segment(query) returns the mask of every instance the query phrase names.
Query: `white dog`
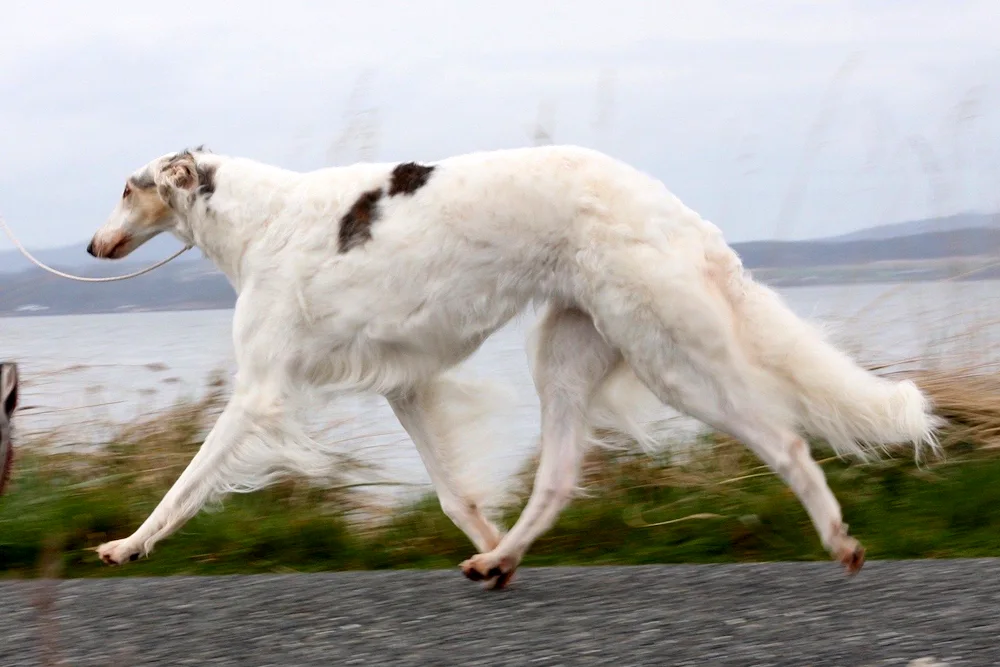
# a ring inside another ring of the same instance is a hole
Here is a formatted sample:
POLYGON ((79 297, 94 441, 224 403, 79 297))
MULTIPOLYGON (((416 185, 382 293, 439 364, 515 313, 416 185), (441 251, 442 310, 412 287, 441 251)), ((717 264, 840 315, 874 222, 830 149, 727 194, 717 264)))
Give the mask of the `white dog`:
POLYGON ((864 549, 849 535, 838 505, 803 436, 824 437, 837 451, 863 457, 891 443, 937 448, 938 422, 926 397, 910 381, 894 382, 868 373, 791 312, 774 292, 752 280, 719 231, 671 194, 660 182, 607 155, 576 147, 543 147, 473 153, 431 163, 365 164, 300 173, 198 149, 158 157, 131 176, 108 222, 96 233, 87 251, 99 258, 119 259, 162 231, 198 247, 224 272, 238 294, 232 327, 238 371, 231 399, 196 456, 146 521, 129 537, 99 546, 101 559, 113 565, 137 559, 222 493, 260 488, 288 470, 308 474, 318 466, 317 450, 292 417, 305 391, 321 387, 383 394, 419 451, 445 511, 480 552, 460 565, 466 577, 504 586, 535 539, 551 527, 575 490, 595 406, 628 406, 629 400, 607 395, 610 386, 633 386, 743 442, 782 477, 804 505, 825 548, 852 573, 863 565, 864 549), (529 501, 515 525, 505 535, 482 511, 478 490, 454 464, 474 433, 463 433, 449 401, 476 399, 457 390, 445 374, 532 302, 546 305, 532 348, 532 372, 541 403, 541 459, 529 501))

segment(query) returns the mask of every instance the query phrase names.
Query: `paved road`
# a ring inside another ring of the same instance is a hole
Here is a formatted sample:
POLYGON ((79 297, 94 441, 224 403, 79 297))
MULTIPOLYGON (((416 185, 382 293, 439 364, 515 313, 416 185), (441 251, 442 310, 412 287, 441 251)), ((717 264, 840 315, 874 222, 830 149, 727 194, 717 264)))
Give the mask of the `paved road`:
POLYGON ((348 573, 197 578, 124 579, 0 582, 0 666, 63 664, 78 667, 128 665, 600 665, 834 665, 856 667, 871 665, 956 666, 1000 664, 1000 560, 869 563, 859 576, 849 581, 830 563, 713 566, 523 569, 511 589, 500 593, 485 592, 455 571, 348 573), (52 599, 51 612, 42 613, 46 590, 52 599))

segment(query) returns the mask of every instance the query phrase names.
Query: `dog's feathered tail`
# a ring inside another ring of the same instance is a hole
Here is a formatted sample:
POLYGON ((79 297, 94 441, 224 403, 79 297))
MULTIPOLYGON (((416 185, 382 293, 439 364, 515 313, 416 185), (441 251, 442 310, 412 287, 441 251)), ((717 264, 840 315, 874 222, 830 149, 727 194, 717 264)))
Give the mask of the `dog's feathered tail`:
POLYGON ((736 313, 743 316, 745 344, 761 366, 782 379, 786 394, 782 398, 792 406, 799 422, 798 426, 808 434, 825 440, 840 454, 847 454, 866 459, 892 445, 912 444, 919 459, 924 446, 936 451, 938 446, 935 432, 942 422, 933 414, 931 402, 911 380, 890 380, 864 369, 845 353, 830 343, 818 327, 796 316, 774 291, 754 281, 740 269, 737 273, 734 267, 727 291, 736 313))
MULTIPOLYGON (((723 295, 731 310, 734 327, 732 342, 740 359, 747 361, 756 403, 780 420, 793 422, 780 425, 826 441, 839 454, 868 460, 895 445, 913 445, 918 460, 926 447, 936 453, 939 448, 935 432, 944 422, 933 414, 931 402, 911 380, 897 381, 874 375, 828 341, 819 327, 797 316, 775 291, 753 280, 736 255, 717 235, 706 234, 706 260, 711 266, 704 280, 718 283, 708 287, 723 295)), ((592 405, 593 412, 646 445, 653 439, 637 416, 656 399, 624 363, 599 390, 592 405)))

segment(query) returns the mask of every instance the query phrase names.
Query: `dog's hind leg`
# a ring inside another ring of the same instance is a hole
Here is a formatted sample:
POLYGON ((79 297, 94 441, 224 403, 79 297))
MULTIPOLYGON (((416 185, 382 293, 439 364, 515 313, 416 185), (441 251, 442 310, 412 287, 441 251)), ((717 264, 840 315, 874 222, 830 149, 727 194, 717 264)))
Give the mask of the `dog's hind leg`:
POLYGON ((606 288, 593 299, 593 311, 603 334, 620 350, 637 377, 663 402, 743 442, 786 482, 806 509, 825 548, 852 573, 861 568, 865 551, 847 532, 837 500, 827 484, 821 468, 811 456, 807 443, 794 430, 794 416, 769 384, 778 381, 749 360, 735 333, 739 324, 728 317, 711 290, 694 274, 688 281, 666 283, 658 295, 654 283, 634 281, 619 291, 606 288))
POLYGON ((621 358, 618 351, 607 344, 586 314, 576 309, 551 310, 541 322, 537 342, 537 361, 532 372, 541 403, 541 453, 532 493, 518 521, 494 549, 479 553, 461 564, 462 572, 472 580, 497 579, 498 588, 505 584, 533 542, 553 525, 577 489, 587 433, 586 411, 594 391, 621 358))
MULTIPOLYGON (((656 394, 662 397, 675 408, 744 443, 790 487, 806 510, 825 548, 852 574, 860 570, 864 562, 864 551, 859 542, 848 534, 839 503, 826 482, 822 469, 812 457, 807 442, 791 429, 765 421, 750 403, 743 402, 732 383, 725 387, 736 391, 723 391, 718 400, 699 388, 705 386, 705 376, 695 372, 675 372, 666 377, 647 367, 636 371, 637 376, 656 394)), ((750 386, 743 388, 752 391, 750 386)))
POLYGON ((414 443, 435 488, 442 510, 469 538, 480 551, 492 550, 500 542, 501 532, 482 512, 479 506, 479 489, 471 488, 462 471, 457 469, 458 457, 457 448, 470 445, 460 440, 464 437, 454 430, 441 399, 441 391, 446 389, 444 378, 436 378, 413 389, 387 397, 390 407, 414 443))

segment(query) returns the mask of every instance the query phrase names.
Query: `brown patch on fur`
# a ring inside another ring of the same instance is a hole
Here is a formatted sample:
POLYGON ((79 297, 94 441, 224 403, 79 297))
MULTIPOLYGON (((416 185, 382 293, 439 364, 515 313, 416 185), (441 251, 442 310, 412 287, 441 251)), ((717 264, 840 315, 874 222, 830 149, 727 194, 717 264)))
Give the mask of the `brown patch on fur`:
POLYGON ((215 181, 216 165, 198 164, 196 168, 199 184, 197 194, 209 197, 214 194, 216 185, 215 181))
POLYGON ((181 154, 170 159, 163 167, 163 172, 168 183, 173 186, 180 189, 192 189, 196 182, 197 176, 193 157, 189 154, 181 154))
POLYGON ((128 221, 128 231, 121 230, 106 234, 100 238, 95 236, 88 247, 87 252, 99 258, 117 259, 127 254, 129 245, 135 236, 146 237, 160 229, 163 222, 170 214, 170 207, 159 188, 138 187, 131 178, 126 186, 120 206, 124 207, 122 214, 126 216, 128 221))
POLYGON ((339 235, 339 253, 345 253, 355 247, 359 246, 371 239, 371 227, 378 215, 377 206, 382 196, 382 189, 374 189, 363 193, 340 220, 339 235))
POLYGON ((162 168, 167 180, 173 187, 188 191, 195 196, 203 195, 209 197, 214 193, 216 185, 215 181, 216 165, 199 164, 191 150, 184 150, 168 160, 162 168))
POLYGON ((412 162, 398 164, 392 171, 388 195, 393 196, 399 194, 412 194, 426 184, 435 168, 431 166, 422 165, 412 162))
POLYGON ((165 217, 169 214, 169 208, 167 204, 157 191, 151 188, 134 188, 129 195, 129 203, 133 212, 131 216, 135 221, 135 227, 154 227, 165 217))

